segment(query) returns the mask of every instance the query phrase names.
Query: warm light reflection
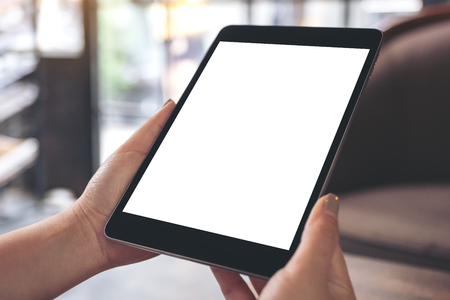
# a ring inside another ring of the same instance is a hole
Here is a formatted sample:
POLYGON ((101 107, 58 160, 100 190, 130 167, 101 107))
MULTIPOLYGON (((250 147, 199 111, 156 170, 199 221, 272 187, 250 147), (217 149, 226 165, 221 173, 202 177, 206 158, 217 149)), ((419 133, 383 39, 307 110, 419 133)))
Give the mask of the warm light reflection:
POLYGON ((154 36, 160 40, 170 40, 174 38, 198 34, 204 32, 208 29, 207 15, 207 8, 202 0, 193 0, 189 1, 179 1, 168 3, 155 3, 150 6, 150 20, 152 21, 154 36))
POLYGON ((183 0, 163 3, 152 3, 147 11, 148 17, 152 25, 153 35, 156 40, 161 42, 165 41, 167 60, 167 66, 161 78, 163 97, 172 99, 177 101, 180 97, 189 81, 197 68, 198 63, 192 55, 192 49, 190 49, 190 39, 194 37, 199 37, 210 29, 211 23, 208 17, 208 11, 204 0, 183 0))

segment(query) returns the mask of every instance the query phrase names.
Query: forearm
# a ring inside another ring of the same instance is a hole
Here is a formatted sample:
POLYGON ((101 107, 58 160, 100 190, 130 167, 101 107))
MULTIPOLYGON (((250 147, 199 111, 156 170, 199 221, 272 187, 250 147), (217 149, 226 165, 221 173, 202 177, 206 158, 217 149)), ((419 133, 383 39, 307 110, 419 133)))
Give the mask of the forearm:
POLYGON ((107 268, 104 260, 95 238, 81 224, 77 219, 75 214, 70 209, 34 225, 8 233, 0 237, 0 299, 51 299, 56 297, 72 287, 107 268))

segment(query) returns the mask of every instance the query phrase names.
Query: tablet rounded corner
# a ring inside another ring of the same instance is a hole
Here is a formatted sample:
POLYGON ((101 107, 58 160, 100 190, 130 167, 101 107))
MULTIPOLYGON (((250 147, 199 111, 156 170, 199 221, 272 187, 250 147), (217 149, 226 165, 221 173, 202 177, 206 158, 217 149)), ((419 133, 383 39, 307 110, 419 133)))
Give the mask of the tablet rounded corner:
POLYGON ((382 30, 377 28, 373 28, 380 34, 380 43, 384 41, 385 36, 385 32, 382 30))
POLYGON ((103 231, 106 238, 110 240, 113 240, 111 233, 111 230, 109 224, 110 226, 110 221, 108 221, 104 228, 104 231, 103 231))

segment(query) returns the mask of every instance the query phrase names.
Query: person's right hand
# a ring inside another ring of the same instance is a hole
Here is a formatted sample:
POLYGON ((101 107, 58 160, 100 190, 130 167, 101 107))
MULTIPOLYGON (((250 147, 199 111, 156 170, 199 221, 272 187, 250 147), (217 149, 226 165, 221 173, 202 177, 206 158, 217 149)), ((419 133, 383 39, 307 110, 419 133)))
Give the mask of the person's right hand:
MULTIPOLYGON (((279 300, 286 299, 318 299, 322 300, 333 299, 356 299, 348 273, 343 254, 338 242, 339 237, 337 217, 339 201, 335 195, 329 194, 319 199, 312 210, 304 230, 299 247, 285 267, 280 270, 267 282, 251 278, 254 289, 261 296, 257 299, 275 299, 279 300)), ((256 299, 248 286, 239 274, 219 269, 212 268, 214 275, 218 281, 226 300, 241 300, 256 299)))

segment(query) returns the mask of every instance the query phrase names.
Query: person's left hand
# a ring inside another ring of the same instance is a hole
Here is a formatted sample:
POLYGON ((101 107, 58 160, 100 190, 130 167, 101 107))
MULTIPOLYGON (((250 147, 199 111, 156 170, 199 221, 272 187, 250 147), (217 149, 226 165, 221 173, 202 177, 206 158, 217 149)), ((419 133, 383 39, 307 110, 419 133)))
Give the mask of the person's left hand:
MULTIPOLYGON (((343 254, 338 242, 339 238, 338 222, 337 217, 338 213, 339 201, 335 195, 328 194, 317 201, 308 219, 298 248, 286 266, 273 275, 267 283, 262 280, 250 278, 253 287, 257 295, 257 299, 266 299, 289 300, 295 299, 352 300, 356 299, 343 254)), ((250 288, 240 275, 236 273, 215 268, 212 269, 226 300, 252 300, 256 299, 250 288)))
POLYGON ((151 258, 158 254, 134 248, 110 241, 104 236, 104 228, 109 218, 125 190, 140 166, 146 155, 176 105, 173 101, 169 100, 160 111, 147 120, 145 124, 136 131, 130 139, 125 143, 105 161, 90 181, 83 194, 71 207, 73 213, 79 220, 79 225, 85 227, 86 238, 97 245, 97 250, 101 253, 100 257, 105 261, 101 262, 108 268, 132 263, 151 258))

